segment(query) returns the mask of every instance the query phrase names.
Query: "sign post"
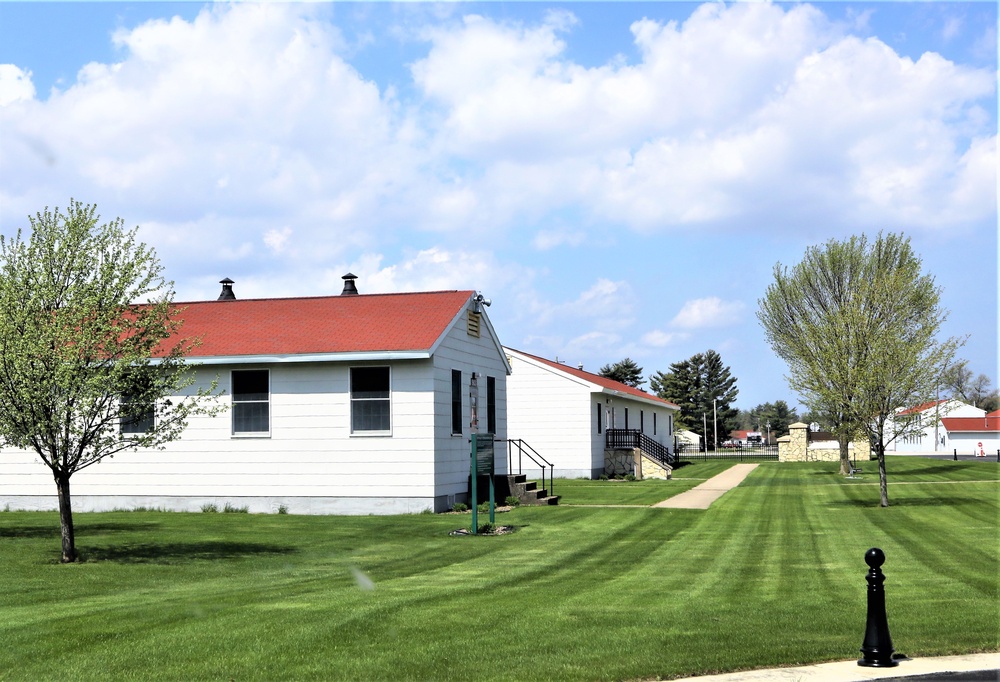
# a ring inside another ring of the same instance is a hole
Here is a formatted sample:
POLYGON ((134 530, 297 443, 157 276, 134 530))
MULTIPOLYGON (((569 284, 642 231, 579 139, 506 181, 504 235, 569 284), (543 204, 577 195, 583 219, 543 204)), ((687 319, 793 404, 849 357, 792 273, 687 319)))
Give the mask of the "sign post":
POLYGON ((471 439, 470 468, 471 474, 472 534, 478 534, 478 474, 489 475, 489 521, 492 525, 495 520, 494 450, 494 435, 473 433, 471 439))

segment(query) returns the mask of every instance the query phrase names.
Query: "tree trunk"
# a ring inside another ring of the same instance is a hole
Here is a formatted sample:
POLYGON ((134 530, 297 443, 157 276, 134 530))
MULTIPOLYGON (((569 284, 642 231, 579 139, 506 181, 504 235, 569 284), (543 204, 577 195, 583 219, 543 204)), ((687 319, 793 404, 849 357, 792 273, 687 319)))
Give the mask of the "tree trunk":
POLYGON ((62 552, 61 563, 75 562, 77 558, 75 547, 75 539, 72 514, 70 492, 70 478, 68 474, 57 473, 55 477, 58 493, 61 533, 62 552))
POLYGON ((877 447, 877 454, 879 466, 880 498, 880 503, 882 507, 888 507, 889 503, 887 489, 887 479, 885 465, 885 450, 884 445, 880 442, 877 447))
POLYGON ((846 436, 839 436, 838 438, 840 457, 840 474, 846 476, 850 474, 849 442, 846 436))

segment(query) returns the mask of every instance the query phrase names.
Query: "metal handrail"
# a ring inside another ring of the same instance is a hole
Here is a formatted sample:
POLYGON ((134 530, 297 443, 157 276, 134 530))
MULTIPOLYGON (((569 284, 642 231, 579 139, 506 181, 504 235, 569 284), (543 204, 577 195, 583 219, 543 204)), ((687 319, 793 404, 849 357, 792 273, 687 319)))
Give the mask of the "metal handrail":
POLYGON ((671 465, 675 463, 675 457, 668 447, 656 441, 641 431, 634 429, 626 429, 608 428, 606 432, 606 445, 607 449, 638 448, 646 455, 663 463, 671 465))
POLYGON ((548 491, 550 495, 554 494, 554 465, 543 457, 531 446, 522 439, 507 439, 508 447, 508 472, 513 472, 512 459, 512 448, 516 445, 518 452, 518 474, 522 474, 522 455, 526 455, 535 465, 539 467, 542 473, 542 488, 548 491), (549 485, 546 486, 545 466, 550 468, 549 475, 549 485))

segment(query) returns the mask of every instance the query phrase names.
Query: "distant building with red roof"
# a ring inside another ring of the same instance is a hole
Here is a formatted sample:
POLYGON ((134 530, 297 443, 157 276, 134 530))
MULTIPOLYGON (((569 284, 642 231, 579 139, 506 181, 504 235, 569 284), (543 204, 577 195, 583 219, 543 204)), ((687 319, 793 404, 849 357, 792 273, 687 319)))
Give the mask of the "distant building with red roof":
POLYGON ((980 417, 946 417, 941 420, 948 437, 948 444, 952 451, 961 454, 975 454, 979 456, 996 456, 1000 450, 1000 409, 980 417))
MULTIPOLYGON (((127 452, 78 473, 73 477, 74 508, 81 511, 140 506, 196 511, 206 504, 245 506, 255 512, 275 511, 282 505, 293 513, 401 513, 449 509, 455 502, 467 500, 471 430, 507 437, 507 379, 511 369, 483 305, 489 304, 472 290, 358 295, 353 275, 348 275, 341 296, 237 300, 228 279, 218 300, 176 304, 182 321, 179 338, 201 340, 189 357, 200 365, 192 391, 217 379, 225 412, 218 416, 193 418, 181 438, 160 451, 127 452)), ((57 508, 50 474, 30 453, 5 449, 0 460, 0 505, 30 509, 57 508)), ((497 470, 503 473, 507 458, 496 457, 497 470)))
POLYGON ((898 410, 887 426, 890 432, 894 429, 900 434, 888 445, 891 451, 901 453, 953 452, 957 445, 954 441, 954 435, 948 424, 955 425, 961 423, 953 420, 980 419, 985 416, 985 411, 957 400, 951 398, 931 401, 911 407, 898 410))
POLYGON ((607 430, 627 430, 641 435, 652 449, 657 444, 669 452, 673 451, 674 419, 679 409, 677 405, 641 390, 576 367, 507 347, 506 351, 512 370, 507 389, 509 438, 523 440, 553 465, 556 476, 597 478, 603 473, 624 473, 609 470, 607 430))

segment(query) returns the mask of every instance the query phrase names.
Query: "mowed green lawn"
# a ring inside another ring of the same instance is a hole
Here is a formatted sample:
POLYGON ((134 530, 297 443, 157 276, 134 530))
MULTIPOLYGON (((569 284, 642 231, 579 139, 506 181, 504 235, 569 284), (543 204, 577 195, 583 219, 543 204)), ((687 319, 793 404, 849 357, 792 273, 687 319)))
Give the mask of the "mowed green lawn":
MULTIPOLYGON (((998 650, 998 466, 994 463, 889 458, 891 508, 880 509, 874 463, 861 480, 843 480, 831 464, 763 464, 707 511, 586 506, 522 508, 497 517, 518 532, 500 537, 451 537, 447 532, 467 523, 470 516, 322 517, 134 512, 77 515, 78 543, 84 562, 59 566, 57 517, 54 513, 0 512, 0 679, 273 680, 281 679, 408 680, 636 680, 858 657, 865 621, 865 551, 874 545, 884 549, 889 624, 897 651, 916 656, 998 650)), ((567 481, 567 489, 630 490, 631 483, 567 481)), ((677 478, 695 478, 719 471, 717 463, 697 463, 678 469, 677 478)), ((691 486, 685 481, 654 482, 667 496, 691 486)))

